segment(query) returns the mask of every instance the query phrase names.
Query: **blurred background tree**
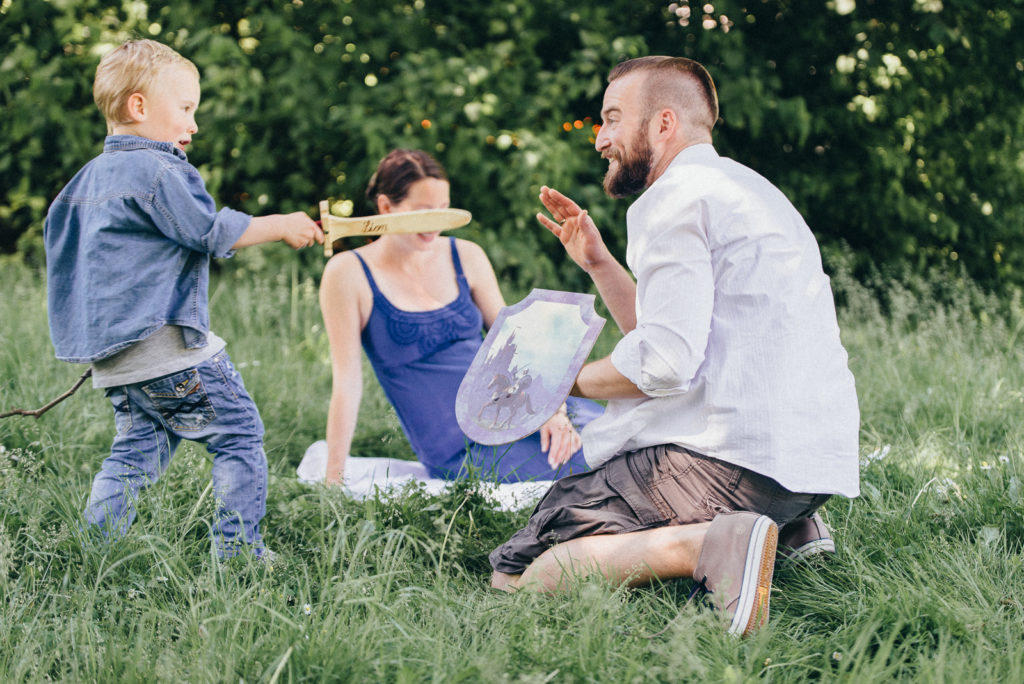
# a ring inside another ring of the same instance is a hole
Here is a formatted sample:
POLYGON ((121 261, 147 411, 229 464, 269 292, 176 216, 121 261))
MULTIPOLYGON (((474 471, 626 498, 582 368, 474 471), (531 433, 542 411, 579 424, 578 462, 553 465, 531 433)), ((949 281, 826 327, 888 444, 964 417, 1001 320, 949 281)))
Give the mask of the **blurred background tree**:
MULTIPOLYGON (((91 99, 91 79, 101 55, 125 39, 147 37, 167 43, 198 64, 204 95, 198 118, 200 130, 189 153, 218 202, 256 214, 315 209, 320 198, 331 197, 338 212, 371 213, 361 194, 377 161, 393 146, 421 147, 436 155, 451 173, 453 204, 473 211, 475 224, 459 233, 484 245, 512 298, 536 286, 587 289, 589 284, 533 220, 540 184, 558 187, 589 207, 616 252, 623 252, 625 203, 606 199, 599 188, 605 165, 592 149, 606 73, 619 60, 646 54, 680 54, 706 63, 717 82, 723 111, 715 142, 720 151, 756 169, 782 188, 806 217, 828 256, 866 275, 871 269, 963 273, 998 291, 1024 285, 1024 36, 1024 1, 1012 0, 991 9, 966 0, 711 0, 705 3, 620 0, 585 3, 527 0, 488 3, 457 0, 252 0, 234 3, 71 0, 0 0, 0 140, 0 253, 41 265, 42 221, 48 204, 66 181, 101 149, 105 126, 91 99)), ((277 268, 291 253, 256 251, 236 257, 242 267, 277 268)), ((323 259, 310 249, 298 256, 307 271, 318 273, 323 259)))

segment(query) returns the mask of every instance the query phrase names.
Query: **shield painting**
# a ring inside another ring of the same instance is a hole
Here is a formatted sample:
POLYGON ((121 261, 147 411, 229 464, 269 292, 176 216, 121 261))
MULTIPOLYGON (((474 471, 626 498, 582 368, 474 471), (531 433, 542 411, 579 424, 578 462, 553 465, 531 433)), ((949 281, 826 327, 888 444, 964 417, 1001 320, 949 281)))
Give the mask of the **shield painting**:
POLYGON ((594 311, 594 295, 539 289, 534 289, 525 299, 501 310, 459 387, 456 399, 456 417, 461 428, 468 437, 481 444, 498 445, 513 442, 535 432, 561 407, 606 321, 594 311))

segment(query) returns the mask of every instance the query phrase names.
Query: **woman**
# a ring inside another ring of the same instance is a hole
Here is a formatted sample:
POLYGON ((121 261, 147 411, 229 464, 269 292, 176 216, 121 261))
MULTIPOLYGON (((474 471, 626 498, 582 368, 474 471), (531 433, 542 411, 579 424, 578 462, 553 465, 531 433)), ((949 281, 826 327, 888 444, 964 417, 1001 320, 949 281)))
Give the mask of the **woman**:
MULTIPOLYGON (((551 479, 586 469, 577 429, 601 412, 601 405, 573 398, 535 434, 512 444, 494 447, 475 444, 462 433, 455 418, 455 397, 461 381, 482 342, 482 329, 489 328, 505 304, 490 262, 479 245, 463 240, 428 233, 405 235, 383 235, 364 247, 334 255, 325 268, 320 289, 320 302, 331 349, 333 380, 327 428, 327 483, 341 484, 357 419, 362 389, 360 349, 362 345, 415 453, 433 477, 452 479, 477 469, 482 477, 505 482, 551 479)), ((367 188, 367 197, 380 214, 449 207, 449 182, 440 164, 420 150, 394 150, 381 161, 367 188)))

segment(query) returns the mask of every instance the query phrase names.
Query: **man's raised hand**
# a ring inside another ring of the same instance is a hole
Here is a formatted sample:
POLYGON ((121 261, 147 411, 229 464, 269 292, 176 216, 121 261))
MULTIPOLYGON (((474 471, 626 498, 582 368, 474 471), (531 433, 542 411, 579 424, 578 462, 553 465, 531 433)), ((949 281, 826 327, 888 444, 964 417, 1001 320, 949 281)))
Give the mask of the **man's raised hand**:
POLYGON ((598 265, 612 258, 595 224, 586 210, 581 209, 575 202, 556 190, 543 185, 540 194, 540 200, 551 215, 551 219, 541 213, 536 214, 538 221, 559 239, 574 262, 588 273, 598 265))
POLYGON ((622 332, 627 333, 636 327, 635 299, 636 287, 630 274, 614 257, 608 249, 590 215, 570 199, 545 185, 541 190, 540 199, 555 221, 540 213, 536 214, 538 221, 551 232, 558 237, 569 255, 592 279, 609 310, 622 332))

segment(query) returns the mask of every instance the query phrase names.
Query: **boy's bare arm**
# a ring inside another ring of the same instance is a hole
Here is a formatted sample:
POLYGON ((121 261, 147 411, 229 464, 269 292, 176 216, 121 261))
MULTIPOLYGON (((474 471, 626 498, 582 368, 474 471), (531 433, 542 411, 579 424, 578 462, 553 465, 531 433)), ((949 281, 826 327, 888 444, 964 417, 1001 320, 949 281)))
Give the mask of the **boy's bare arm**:
POLYGON ((298 249, 311 246, 316 243, 322 244, 324 240, 323 232, 317 224, 306 214, 300 211, 287 214, 277 214, 258 217, 253 217, 248 228, 233 246, 234 249, 270 242, 283 241, 293 248, 298 249))

